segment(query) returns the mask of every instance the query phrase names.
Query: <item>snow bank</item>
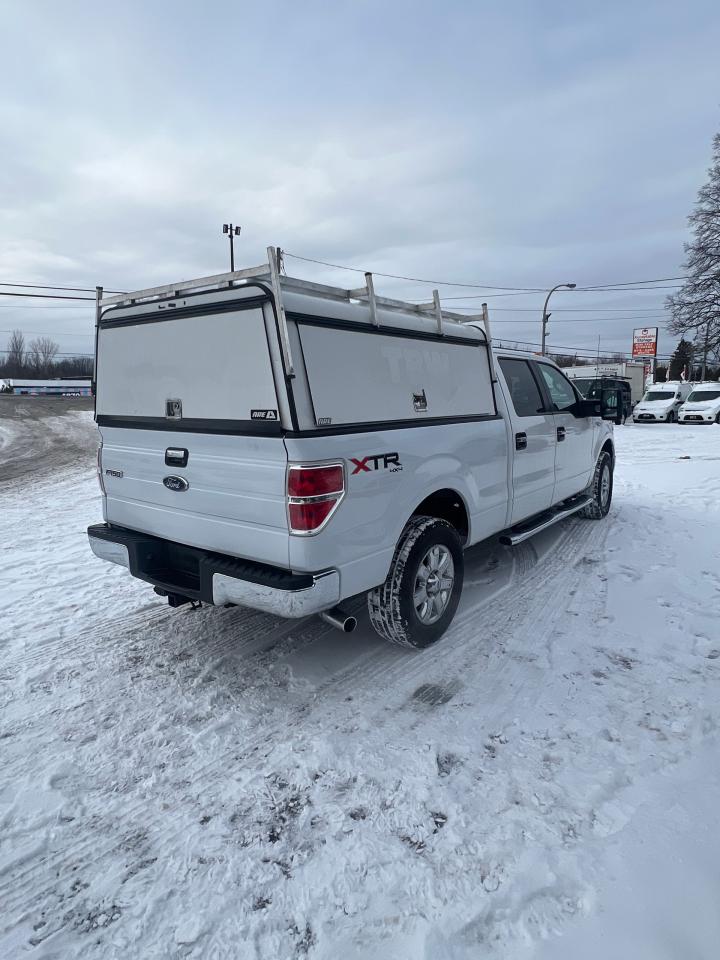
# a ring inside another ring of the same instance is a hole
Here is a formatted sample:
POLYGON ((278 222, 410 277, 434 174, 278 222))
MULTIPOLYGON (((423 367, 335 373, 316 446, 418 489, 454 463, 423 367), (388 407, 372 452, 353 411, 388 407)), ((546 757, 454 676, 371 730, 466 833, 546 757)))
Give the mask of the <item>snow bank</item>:
MULTIPOLYGON (((414 655, 382 643, 365 624, 346 637, 315 619, 294 623, 239 609, 170 610, 145 586, 91 556, 83 529, 100 517, 88 423, 86 464, 3 491, 0 575, 2 770, 0 785, 0 955, 81 958, 159 957, 358 958, 459 960, 560 955, 564 936, 576 956, 588 956, 602 916, 626 923, 622 909, 660 861, 641 859, 647 844, 662 830, 661 858, 672 866, 667 891, 717 882, 699 856, 710 835, 689 818, 705 818, 719 801, 717 769, 702 762, 716 742, 720 708, 718 696, 720 571, 717 530, 720 483, 720 428, 619 427, 615 503, 607 522, 567 521, 513 551, 491 543, 469 551, 466 590, 455 624, 439 647, 414 655), (691 777, 692 789, 677 791, 675 777, 691 777)), ((717 926, 696 927, 690 907, 668 898, 664 909, 679 955, 714 956, 717 926)), ((633 958, 658 943, 658 910, 634 917, 633 958)))

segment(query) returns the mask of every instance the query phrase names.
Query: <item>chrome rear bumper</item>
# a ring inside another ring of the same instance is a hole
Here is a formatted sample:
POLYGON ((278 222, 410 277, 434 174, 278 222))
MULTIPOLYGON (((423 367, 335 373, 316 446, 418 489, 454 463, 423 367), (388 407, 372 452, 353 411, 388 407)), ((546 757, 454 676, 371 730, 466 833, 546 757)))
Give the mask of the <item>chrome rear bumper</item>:
POLYGON ((255 562, 217 554, 106 524, 98 524, 87 529, 91 550, 101 559, 124 566, 136 577, 153 585, 164 594, 183 602, 198 600, 215 605, 236 604, 290 618, 298 618, 328 610, 338 603, 340 596, 340 574, 333 569, 316 573, 297 573, 255 562))
POLYGON ((320 612, 331 608, 339 602, 340 584, 338 571, 332 570, 318 575, 314 575, 312 584, 304 588, 293 590, 286 590, 263 585, 217 573, 213 575, 213 603, 217 605, 231 603, 249 607, 289 618, 296 618, 320 612))

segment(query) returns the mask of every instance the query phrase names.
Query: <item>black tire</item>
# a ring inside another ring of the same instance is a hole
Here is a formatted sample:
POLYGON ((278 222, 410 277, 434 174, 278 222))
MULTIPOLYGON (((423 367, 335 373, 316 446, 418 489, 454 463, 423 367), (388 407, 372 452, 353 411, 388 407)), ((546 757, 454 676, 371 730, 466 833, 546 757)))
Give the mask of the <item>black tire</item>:
POLYGON ((715 418, 715 423, 719 425, 720 425, 720 411, 715 418))
POLYGON ((675 422, 675 413, 674 411, 670 411, 667 416, 666 422, 671 423, 675 422))
POLYGON ((456 530, 446 521, 433 517, 415 516, 408 522, 397 545, 388 575, 384 583, 368 593, 368 608, 371 624, 379 635, 390 642, 406 647, 422 649, 437 641, 449 626, 455 614, 461 595, 464 576, 464 559, 462 542, 456 530), (448 554, 452 561, 452 584, 449 590, 443 591, 441 586, 449 577, 444 578, 432 573, 423 578, 421 571, 431 570, 435 558, 441 564, 448 554), (428 598, 416 608, 415 597, 424 589, 428 598), (431 566, 424 565, 433 550, 431 566))
POLYGON ((613 486, 613 468, 611 454, 607 451, 602 451, 597 461, 592 481, 586 492, 593 498, 591 504, 579 511, 579 516, 590 519, 601 519, 606 516, 609 511, 612 500, 613 486))

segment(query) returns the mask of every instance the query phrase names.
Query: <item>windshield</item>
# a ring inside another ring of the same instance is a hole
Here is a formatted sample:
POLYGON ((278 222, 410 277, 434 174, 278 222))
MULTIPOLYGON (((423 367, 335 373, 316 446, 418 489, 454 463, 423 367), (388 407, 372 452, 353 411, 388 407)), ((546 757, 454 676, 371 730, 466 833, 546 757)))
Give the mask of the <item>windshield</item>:
POLYGON ((584 398, 597 400, 602 398, 603 388, 607 391, 618 389, 623 390, 629 390, 622 381, 616 379, 606 378, 574 378, 572 381, 584 398))
POLYGON ((716 400, 720 398, 720 390, 695 390, 689 396, 686 402, 699 402, 716 400))
POLYGON ((648 391, 643 398, 643 400, 648 402, 666 400, 672 400, 675 396, 674 392, 660 391, 648 391))
POLYGON ((594 389, 598 382, 598 380, 574 378, 572 382, 576 387, 582 396, 586 398, 590 397, 590 391, 594 389))

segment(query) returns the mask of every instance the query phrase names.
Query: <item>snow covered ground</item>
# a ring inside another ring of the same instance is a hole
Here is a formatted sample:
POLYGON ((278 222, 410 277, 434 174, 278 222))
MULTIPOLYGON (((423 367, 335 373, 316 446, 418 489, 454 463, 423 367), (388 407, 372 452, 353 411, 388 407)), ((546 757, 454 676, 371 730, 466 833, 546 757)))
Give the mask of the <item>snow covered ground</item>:
MULTIPOLYGON (((720 428, 629 425, 616 430, 618 454, 614 507, 606 522, 570 520, 513 550, 490 543, 470 550, 464 597, 454 625, 438 647, 412 654, 382 643, 363 620, 356 634, 344 636, 316 619, 294 623, 239 609, 171 610, 145 586, 91 556, 84 527, 100 518, 90 414, 72 412, 71 436, 84 430, 86 458, 36 457, 20 479, 7 465, 24 453, 21 428, 6 423, 0 457, 0 954, 4 958, 196 958, 444 960, 605 957, 655 960, 717 957, 719 939, 720 843, 714 821, 720 798, 718 727, 720 720, 720 428)), ((47 431, 68 430, 52 417, 47 431)))

